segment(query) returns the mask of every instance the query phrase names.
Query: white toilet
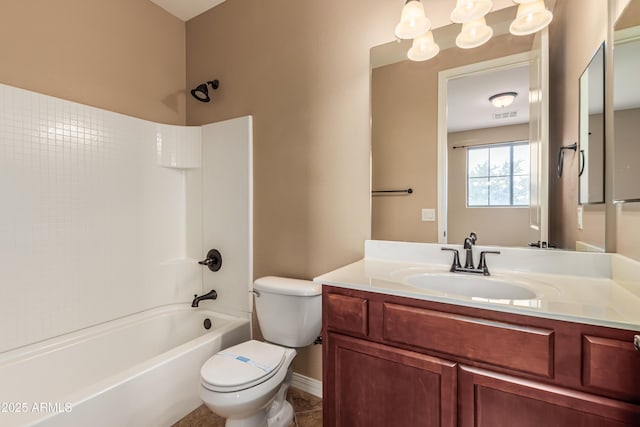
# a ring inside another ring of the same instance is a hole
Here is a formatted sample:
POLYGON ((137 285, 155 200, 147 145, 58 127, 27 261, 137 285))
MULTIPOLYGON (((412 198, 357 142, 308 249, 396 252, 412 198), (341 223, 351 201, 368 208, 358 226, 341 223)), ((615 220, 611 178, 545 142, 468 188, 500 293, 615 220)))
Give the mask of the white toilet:
POLYGON ((257 317, 265 342, 253 340, 222 350, 213 356, 202 366, 200 396, 204 403, 215 413, 227 419, 225 427, 287 427, 293 419, 293 409, 285 397, 293 374, 290 365, 296 354, 295 347, 304 347, 313 343, 321 332, 321 286, 309 281, 269 276, 257 279, 254 284, 257 317))

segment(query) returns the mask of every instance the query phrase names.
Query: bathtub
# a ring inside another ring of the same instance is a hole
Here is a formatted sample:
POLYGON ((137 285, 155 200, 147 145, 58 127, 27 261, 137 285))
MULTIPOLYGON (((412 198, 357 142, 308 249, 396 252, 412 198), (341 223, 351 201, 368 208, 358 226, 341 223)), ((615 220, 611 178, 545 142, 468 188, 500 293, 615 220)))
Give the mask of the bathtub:
POLYGON ((201 404, 198 396, 201 366, 214 352, 249 339, 250 327, 248 320, 224 315, 203 309, 195 309, 186 304, 177 304, 153 309, 25 347, 0 354, 0 426, 79 427, 169 426, 201 404), (212 325, 210 329, 205 329, 205 319, 209 319, 212 325))

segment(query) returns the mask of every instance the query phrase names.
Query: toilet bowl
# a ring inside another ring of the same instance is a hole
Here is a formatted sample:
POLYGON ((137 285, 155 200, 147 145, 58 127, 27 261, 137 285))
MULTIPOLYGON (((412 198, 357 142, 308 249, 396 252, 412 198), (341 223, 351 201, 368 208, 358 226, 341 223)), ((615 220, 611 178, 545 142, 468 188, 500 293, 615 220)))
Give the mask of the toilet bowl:
POLYGON ((257 279, 254 285, 258 321, 267 342, 251 340, 226 349, 215 354, 202 366, 200 396, 206 406, 219 415, 226 418, 226 427, 288 427, 293 419, 293 408, 285 399, 292 375, 291 364, 296 354, 295 348, 312 344, 320 332, 321 324, 321 287, 309 281, 275 277, 257 279))

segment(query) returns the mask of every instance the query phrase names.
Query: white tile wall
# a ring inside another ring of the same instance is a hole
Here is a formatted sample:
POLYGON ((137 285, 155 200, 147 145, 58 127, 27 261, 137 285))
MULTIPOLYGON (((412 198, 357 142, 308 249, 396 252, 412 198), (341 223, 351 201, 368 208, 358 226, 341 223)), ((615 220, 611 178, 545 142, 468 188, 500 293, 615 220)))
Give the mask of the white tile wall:
MULTIPOLYGON (((203 270, 193 259, 202 248, 201 233, 202 201, 196 200, 203 184, 195 181, 195 187, 187 190, 187 181, 194 182, 192 170, 159 167, 158 124, 6 86, 0 86, 0 352, 162 304, 191 300, 193 294, 202 292, 203 270)), ((244 136, 244 155, 227 158, 219 153, 206 164, 215 170, 221 164, 228 170, 242 170, 243 180, 237 191, 250 191, 250 138, 248 153, 244 136)), ((242 244, 242 254, 224 248, 231 237, 205 243, 221 246, 228 271, 232 269, 234 257, 250 258, 250 245, 242 244)), ((228 205, 221 195, 237 198, 241 194, 211 191, 216 185, 204 184, 205 198, 212 197, 207 207, 228 205)), ((245 218, 231 227, 218 221, 211 223, 228 234, 250 225, 245 218)), ((200 160, 188 149, 180 154, 189 167, 198 167, 200 160)), ((243 302, 235 307, 247 312, 246 290, 242 291, 243 302)), ((241 275, 250 276, 250 264, 243 263, 241 275)), ((252 209, 245 193, 241 209, 252 209)), ((250 231, 239 230, 245 243, 250 231)))
POLYGON ((203 126, 202 131, 202 228, 202 241, 204 254, 211 248, 216 248, 221 252, 223 260, 222 268, 215 273, 204 268, 203 277, 204 293, 216 288, 218 295, 217 301, 207 301, 203 303, 215 310, 235 315, 249 314, 253 295, 248 292, 252 289, 252 226, 253 222, 252 209, 253 204, 252 145, 252 117, 247 116, 203 126))

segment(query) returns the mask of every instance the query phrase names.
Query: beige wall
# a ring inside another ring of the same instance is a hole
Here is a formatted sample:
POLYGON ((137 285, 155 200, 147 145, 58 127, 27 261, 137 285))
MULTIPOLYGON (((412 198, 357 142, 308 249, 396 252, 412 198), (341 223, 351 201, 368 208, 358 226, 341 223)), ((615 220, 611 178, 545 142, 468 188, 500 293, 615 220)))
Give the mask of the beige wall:
POLYGON ((605 204, 593 204, 591 205, 583 205, 583 226, 582 230, 578 229, 576 238, 578 242, 582 242, 595 247, 600 248, 604 251, 605 247, 605 204))
POLYGON ((149 120, 174 124, 184 124, 186 119, 185 96, 185 24, 147 0, 3 0, 0 15, 0 51, 3 55, 0 70, 0 83, 9 85, 149 120))
POLYGON ((549 92, 551 98, 549 116, 550 166, 549 187, 550 241, 562 248, 574 249, 577 233, 578 177, 578 155, 570 152, 565 155, 563 176, 558 179, 555 160, 560 146, 575 143, 578 139, 579 78, 601 43, 605 40, 607 25, 607 0, 563 0, 555 3, 554 18, 550 26, 550 71, 549 92))
MULTIPOLYGON (((615 137, 616 142, 615 149, 615 155, 616 173, 614 178, 615 190, 615 197, 631 198, 640 199, 640 192, 638 185, 637 172, 640 146, 637 142, 637 124, 640 119, 640 109, 618 111, 614 113, 615 137), (631 167, 637 173, 626 173, 631 167), (631 141, 631 143, 621 144, 617 141, 631 141), (634 122, 635 126, 629 126, 628 122, 634 122), (632 129, 636 129, 635 134, 632 129)), ((625 203, 617 207, 617 252, 635 259, 640 260, 640 219, 640 203, 625 203)))
POLYGON ((516 125, 449 133, 448 138, 448 218, 447 225, 448 241, 461 244, 471 231, 477 232, 479 244, 488 245, 519 246, 526 246, 529 241, 529 209, 525 207, 491 208, 468 208, 466 202, 467 187, 466 172, 467 164, 466 149, 454 148, 454 146, 469 145, 478 145, 529 139, 529 124, 516 125))
MULTIPOLYGON (((640 260, 640 247, 637 243, 640 239, 640 203, 625 203, 616 206, 616 224, 617 228, 616 232, 617 252, 635 259, 640 260)), ((630 26, 637 25, 637 18, 640 13, 640 1, 635 1, 631 4, 629 0, 618 0, 614 2, 616 6, 615 17, 622 17, 621 22, 616 22, 616 28, 625 28, 630 26), (634 9, 626 9, 627 6, 634 9)), ((618 130, 616 125, 616 131, 618 130)))
MULTIPOLYGON (((580 179, 588 180, 588 191, 587 200, 594 202, 604 202, 604 184, 605 180, 604 171, 604 115, 601 113, 589 115, 588 122, 588 167, 580 179)), ((585 198, 581 196, 581 200, 585 198)))
POLYGON ((409 196, 386 196, 374 197, 372 201, 372 236, 377 239, 430 242, 437 242, 437 222, 421 222, 421 208, 437 208, 437 115, 438 71, 530 50, 533 38, 505 35, 494 38, 481 47, 463 52, 457 48, 446 49, 432 60, 418 63, 407 61, 376 68, 372 74, 372 185, 374 189, 390 189, 411 187, 415 192, 409 196))
MULTIPOLYGON (((258 277, 269 274, 308 279, 363 257, 363 241, 370 237, 370 187, 369 48, 390 41, 401 5, 392 2, 348 1, 332 0, 320 2, 274 0, 230 0, 187 22, 187 80, 189 88, 209 78, 219 78, 221 85, 210 104, 189 105, 188 124, 201 124, 247 114, 254 116, 254 275, 258 277)), ((317 346, 301 353, 295 362, 296 371, 317 379, 321 378, 321 348, 317 346)))
POLYGON ((615 139, 615 144, 614 199, 621 200, 640 199, 640 190, 639 186, 640 180, 640 145, 638 142, 638 135, 640 119, 640 107, 635 109, 617 110, 614 113, 615 139))

